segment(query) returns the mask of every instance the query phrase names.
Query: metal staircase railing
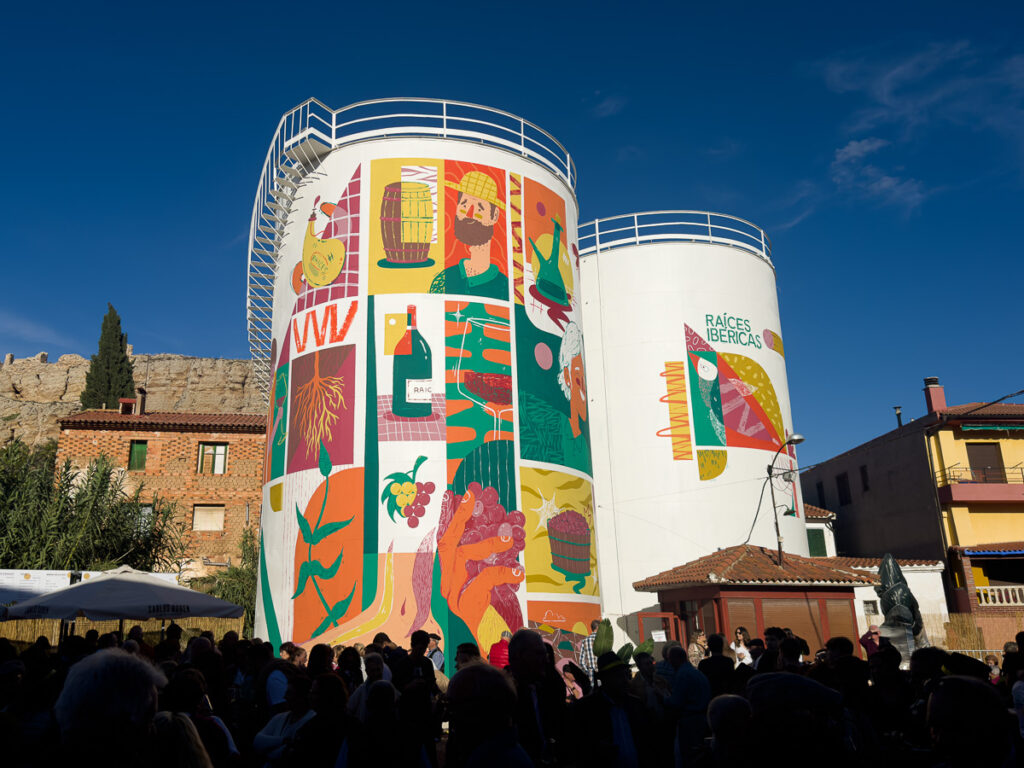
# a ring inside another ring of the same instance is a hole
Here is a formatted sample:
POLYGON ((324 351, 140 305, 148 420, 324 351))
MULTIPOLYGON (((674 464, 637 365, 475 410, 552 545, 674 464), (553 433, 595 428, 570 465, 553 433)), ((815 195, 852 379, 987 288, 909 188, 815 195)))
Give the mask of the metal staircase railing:
POLYGON ((274 286, 277 278, 279 250, 296 192, 303 181, 331 151, 345 145, 379 138, 426 137, 463 140, 511 151, 546 168, 574 189, 577 174, 571 156, 552 135, 514 114, 478 105, 444 100, 410 98, 366 101, 335 110, 312 98, 282 116, 269 147, 256 192, 250 228, 247 274, 247 320, 249 341, 260 390, 268 397, 271 374, 272 312, 274 286))

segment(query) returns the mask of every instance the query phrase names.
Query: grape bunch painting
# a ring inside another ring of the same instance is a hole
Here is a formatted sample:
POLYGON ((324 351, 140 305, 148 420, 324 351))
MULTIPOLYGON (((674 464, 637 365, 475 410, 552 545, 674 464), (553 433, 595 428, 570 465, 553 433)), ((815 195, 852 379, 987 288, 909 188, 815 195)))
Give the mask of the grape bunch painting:
POLYGON ((396 472, 385 477, 385 484, 380 501, 385 504, 391 520, 404 519, 410 528, 417 528, 419 521, 425 514, 427 505, 436 488, 433 482, 416 482, 416 474, 427 458, 426 456, 419 456, 410 473, 396 472))
POLYGON ((444 492, 439 527, 439 546, 453 526, 457 549, 463 552, 464 573, 451 573, 452 583, 458 585, 456 590, 460 595, 469 591, 476 581, 492 585, 489 591, 489 603, 512 630, 523 625, 521 608, 516 593, 524 574, 519 558, 526 546, 525 515, 518 510, 506 511, 499 501, 499 493, 492 487, 470 482, 465 495, 459 495, 450 490, 444 492), (473 500, 472 512, 460 521, 457 514, 467 496, 473 500))

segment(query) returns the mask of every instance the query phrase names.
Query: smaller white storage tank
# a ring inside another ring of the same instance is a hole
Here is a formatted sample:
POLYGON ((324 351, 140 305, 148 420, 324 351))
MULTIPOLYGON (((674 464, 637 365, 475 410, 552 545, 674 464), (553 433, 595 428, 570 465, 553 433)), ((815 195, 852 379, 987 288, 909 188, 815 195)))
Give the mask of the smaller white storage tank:
POLYGON ((632 583, 729 546, 745 543, 777 548, 771 491, 773 490, 784 551, 807 556, 807 542, 795 452, 787 442, 794 433, 789 399, 784 348, 769 240, 760 228, 741 219, 709 212, 675 211, 632 214, 580 225, 583 320, 588 370, 604 374, 589 376, 598 548, 604 617, 636 641, 638 612, 659 609, 654 594, 634 592, 632 583), (766 483, 769 462, 774 462, 773 488, 766 483))

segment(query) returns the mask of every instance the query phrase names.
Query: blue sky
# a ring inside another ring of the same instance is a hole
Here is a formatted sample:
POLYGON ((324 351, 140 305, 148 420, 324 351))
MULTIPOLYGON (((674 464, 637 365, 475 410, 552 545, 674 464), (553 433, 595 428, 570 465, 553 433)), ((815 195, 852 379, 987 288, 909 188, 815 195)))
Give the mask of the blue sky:
POLYGON ((5 159, 0 201, 7 221, 1 250, 0 353, 93 353, 108 300, 116 306, 136 351, 232 357, 247 356, 244 308, 246 237, 260 166, 280 114, 313 95, 333 107, 386 96, 429 96, 476 102, 518 113, 554 134, 574 154, 582 220, 654 208, 710 209, 745 217, 764 227, 773 241, 796 430, 806 435, 800 462, 818 461, 894 427, 893 404, 911 418, 923 413, 922 377, 939 375, 951 403, 992 399, 1024 387, 1024 362, 1018 352, 1024 164, 1024 8, 1018 4, 886 3, 831 4, 677 3, 287 4, 283 3, 73 4, 57 2, 7 8, 0 38, 5 159))

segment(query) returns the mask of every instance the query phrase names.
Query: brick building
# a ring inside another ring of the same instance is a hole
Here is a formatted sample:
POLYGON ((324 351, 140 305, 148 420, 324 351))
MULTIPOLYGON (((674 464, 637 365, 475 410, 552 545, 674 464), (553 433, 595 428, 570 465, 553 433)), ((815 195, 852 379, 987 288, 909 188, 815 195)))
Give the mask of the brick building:
POLYGON ((196 413, 144 412, 144 395, 137 405, 135 399, 122 399, 120 410, 89 410, 60 419, 57 459, 58 467, 66 460, 80 470, 102 454, 126 471, 126 487, 133 489, 142 482, 146 493, 153 493, 175 504, 192 537, 186 573, 193 576, 204 575, 238 560, 242 533, 248 525, 259 531, 265 442, 265 419, 264 415, 196 413))

